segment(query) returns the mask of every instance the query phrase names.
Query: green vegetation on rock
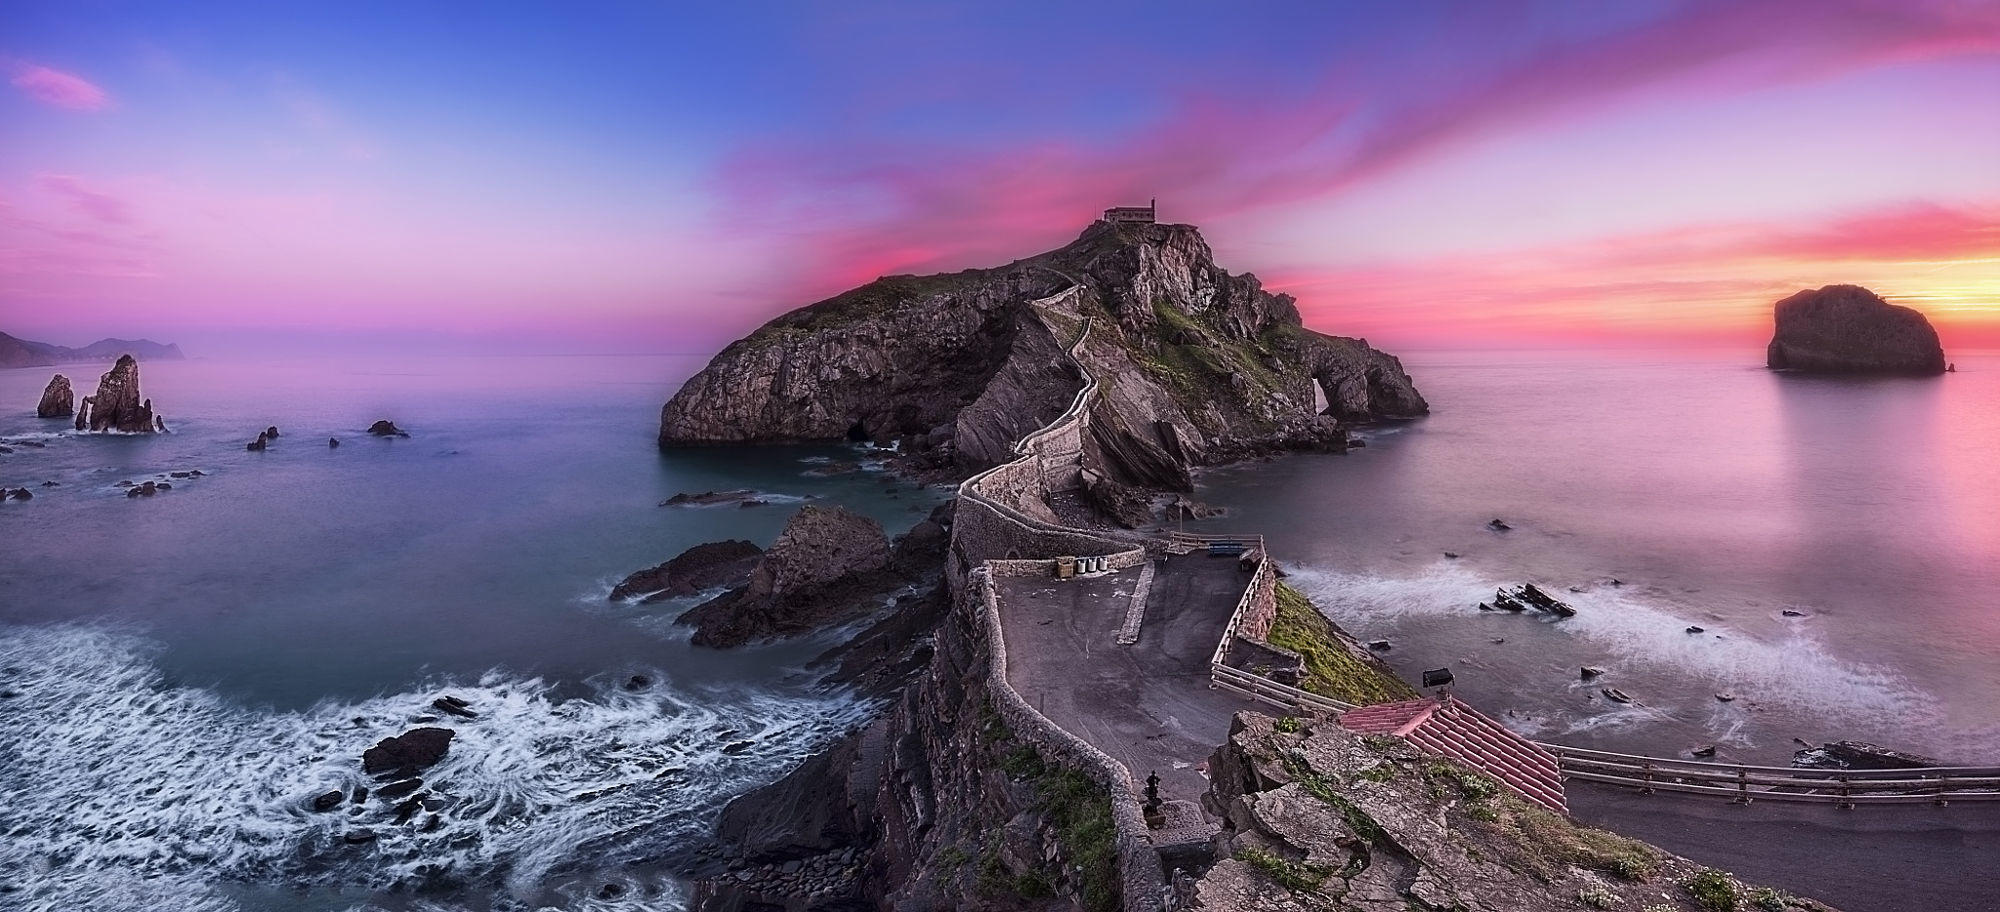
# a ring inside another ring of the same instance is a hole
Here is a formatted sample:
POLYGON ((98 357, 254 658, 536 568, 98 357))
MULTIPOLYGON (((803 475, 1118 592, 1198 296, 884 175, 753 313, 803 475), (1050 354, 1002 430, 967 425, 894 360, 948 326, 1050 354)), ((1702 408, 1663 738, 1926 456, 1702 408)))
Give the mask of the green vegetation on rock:
MULTIPOLYGON (((1108 790, 1080 771, 1046 760, 1033 745, 1018 738, 989 703, 984 709, 980 733, 987 752, 1010 779, 1030 784, 1036 799, 1032 809, 1042 814, 1071 870, 1074 888, 1086 912, 1112 912, 1122 906, 1122 892, 1116 843, 1116 832, 1108 790)), ((1055 895, 1057 884, 1043 871, 1010 872, 993 846, 981 856, 977 884, 985 893, 1010 892, 1025 899, 1044 899, 1055 895)))
POLYGON ((1725 873, 1711 869, 1706 869, 1693 874, 1684 885, 1699 907, 1710 912, 1733 912, 1738 908, 1739 898, 1735 884, 1725 873))
POLYGON ((1239 851, 1235 857, 1281 886, 1294 892, 1311 892, 1319 889, 1334 872, 1330 867, 1299 861, 1291 861, 1263 849, 1251 847, 1239 851))
POLYGON ((1416 698, 1419 693, 1382 664, 1355 654, 1333 623, 1323 616, 1306 596, 1288 585, 1279 582, 1276 588, 1276 615, 1267 638, 1270 644, 1298 653, 1303 658, 1303 673, 1299 686, 1308 691, 1342 701, 1364 705, 1416 698))

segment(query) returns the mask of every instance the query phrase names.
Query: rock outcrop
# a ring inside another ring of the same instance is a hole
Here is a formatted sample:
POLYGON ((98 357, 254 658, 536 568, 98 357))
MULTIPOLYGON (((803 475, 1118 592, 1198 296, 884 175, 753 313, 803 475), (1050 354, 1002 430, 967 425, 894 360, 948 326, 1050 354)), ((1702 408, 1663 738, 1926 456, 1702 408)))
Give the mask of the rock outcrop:
POLYGON ((1851 285, 1832 285, 1815 290, 1801 291, 1775 304, 1775 332, 1767 350, 1767 366, 1772 369, 1816 373, 1901 374, 1928 375, 1945 373, 1947 366, 1937 334, 1922 314, 1910 308, 1890 304, 1867 289, 1851 285))
POLYGON ((1632 909, 1691 910, 1748 907, 1754 895, 1758 909, 1825 910, 1825 906, 1772 891, 1756 891, 1725 875, 1631 839, 1587 828, 1516 798, 1487 776, 1444 759, 1424 755, 1398 737, 1356 735, 1327 720, 1281 725, 1269 716, 1239 713, 1227 742, 1209 759, 1211 808, 1225 820, 1214 846, 1215 862, 1201 877, 1184 882, 1187 909, 1271 912, 1342 909, 1440 909, 1501 910, 1632 909))
POLYGON ((450 729, 434 727, 420 727, 398 736, 386 738, 364 752, 362 760, 364 772, 371 775, 396 774, 402 776, 412 775, 439 762, 447 753, 455 732, 450 729))
POLYGON ((77 413, 75 424, 76 430, 117 431, 131 433, 153 433, 162 425, 155 420, 151 401, 141 395, 138 363, 131 355, 124 355, 117 360, 111 370, 102 375, 94 395, 85 397, 77 413))
POLYGON ((376 420, 367 430, 370 435, 378 437, 395 437, 408 438, 409 434, 396 426, 391 420, 376 420))
POLYGON ((75 410, 74 395, 69 381, 63 374, 56 374, 46 387, 37 407, 37 416, 41 418, 66 417, 73 415, 75 410))
POLYGON ((1096 224, 1061 249, 997 268, 929 276, 891 276, 779 317, 720 353, 664 406, 659 440, 662 446, 867 440, 898 443, 912 462, 962 475, 1008 459, 1013 442, 1064 412, 1078 382, 1060 354, 1088 318, 1094 326, 1083 362, 1107 384, 1093 428, 1091 465, 1112 481, 1149 488, 1188 488, 1188 468, 1273 449, 1329 446, 1339 422, 1420 416, 1428 407, 1396 359, 1357 341, 1305 330, 1292 298, 1265 292, 1254 275, 1232 275, 1214 264, 1211 250, 1193 226, 1096 224), (1028 303, 1074 285, 1083 288, 1075 314, 1043 314, 1028 303))
POLYGON ((727 540, 697 545, 658 565, 632 573, 614 587, 609 596, 614 601, 645 595, 647 602, 694 595, 703 590, 724 586, 745 585, 764 551, 748 541, 727 540))
POLYGON ((805 506, 789 520, 776 541, 758 559, 745 584, 682 614, 676 622, 696 626, 693 643, 724 648, 767 637, 794 635, 858 613, 868 598, 882 589, 891 564, 891 546, 878 522, 840 507, 805 506))

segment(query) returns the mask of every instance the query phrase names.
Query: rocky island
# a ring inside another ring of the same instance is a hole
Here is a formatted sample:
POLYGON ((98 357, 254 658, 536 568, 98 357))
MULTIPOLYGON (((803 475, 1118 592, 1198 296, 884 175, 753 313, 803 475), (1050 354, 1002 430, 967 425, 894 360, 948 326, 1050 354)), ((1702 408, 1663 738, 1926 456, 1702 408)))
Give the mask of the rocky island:
POLYGON ((96 432, 113 431, 129 433, 148 433, 165 430, 164 420, 154 413, 151 399, 143 398, 140 388, 139 365, 131 355, 120 356, 111 370, 102 375, 94 395, 84 397, 76 415, 74 429, 96 432))
POLYGON ((1092 329, 1078 360, 1107 382, 1085 440, 1096 502, 1133 519, 1124 487, 1189 491, 1189 468, 1282 449, 1345 447, 1344 422, 1417 417, 1429 408, 1396 358, 1357 340, 1304 329, 1293 297, 1265 292, 1254 275, 1233 275, 1215 264, 1210 247, 1193 225, 1099 222, 1065 247, 999 267, 928 276, 890 276, 779 317, 722 351, 663 406, 659 439, 662 446, 862 441, 896 446, 907 466, 957 478, 1010 459, 1015 441, 1063 413, 1075 395, 1078 378, 1062 355, 1087 324, 1092 329), (1066 310, 1033 307, 1029 303, 1074 288, 1066 310))
POLYGON ((1852 285, 1829 285, 1816 290, 1799 291, 1775 304, 1775 332, 1766 352, 1769 369, 1815 373, 1934 375, 1946 372, 1947 365, 1937 334, 1923 315, 1914 309, 1890 304, 1866 288, 1852 285))

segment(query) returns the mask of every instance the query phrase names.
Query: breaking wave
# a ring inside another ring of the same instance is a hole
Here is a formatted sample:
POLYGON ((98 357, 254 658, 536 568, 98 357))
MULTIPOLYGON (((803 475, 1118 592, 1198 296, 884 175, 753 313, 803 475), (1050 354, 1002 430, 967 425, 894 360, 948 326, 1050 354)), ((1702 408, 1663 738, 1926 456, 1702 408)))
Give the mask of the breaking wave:
MULTIPOLYGON (((1575 617, 1551 623, 1538 614, 1480 613, 1475 606, 1491 599, 1496 587, 1520 583, 1486 578, 1462 563, 1440 560, 1407 577, 1302 567, 1290 570, 1292 580, 1337 621, 1371 637, 1405 626, 1435 634, 1438 620, 1478 624, 1453 645, 1496 669, 1518 659, 1521 642, 1569 656, 1569 665, 1606 663, 1613 671, 1608 681, 1643 682, 1647 706, 1607 706, 1591 713, 1552 711, 1539 700, 1548 688, 1526 682, 1507 695, 1535 713, 1504 720, 1525 734, 1556 735, 1674 720, 1701 727, 1720 743, 1754 744, 1747 708, 1866 729, 1899 730, 1936 725, 1934 702, 1895 672, 1837 656, 1808 627, 1792 626, 1779 638, 1762 638, 1730 628, 1727 623, 1677 613, 1670 601, 1641 587, 1595 584, 1578 593, 1549 589, 1579 610, 1575 617), (1509 647, 1464 646, 1464 640, 1485 644, 1489 633, 1520 641, 1509 647), (1712 697, 1718 690, 1738 694, 1742 700, 1723 705, 1712 697), (1685 632, 1691 622, 1707 628, 1701 636, 1685 632)), ((1596 690, 1600 682, 1584 683, 1570 673, 1563 691, 1596 690)))
MULTIPOLYGON (((235 894, 271 886, 344 895, 436 890, 483 897, 482 907, 526 909, 573 890, 562 879, 583 872, 617 872, 682 850, 702 838, 712 812, 729 797, 767 780, 865 718, 867 706, 842 694, 686 693, 655 676, 634 691, 625 680, 594 683, 585 697, 562 700, 549 682, 495 672, 474 681, 287 713, 246 708, 204 689, 170 685, 150 660, 158 646, 138 636, 92 627, 13 628, 0 633, 0 884, 10 909, 51 910, 142 908, 199 912, 239 908, 235 894), (398 825, 393 804, 376 798, 316 814, 313 796, 375 783, 362 775, 358 758, 368 746, 419 724, 445 725, 457 732, 447 757, 425 772, 426 809, 398 825), (436 720, 430 702, 444 692, 468 700, 480 718, 436 720)), ((562 903, 571 908, 671 909, 680 903, 672 883, 653 882, 623 891, 615 902, 585 892, 562 903)))

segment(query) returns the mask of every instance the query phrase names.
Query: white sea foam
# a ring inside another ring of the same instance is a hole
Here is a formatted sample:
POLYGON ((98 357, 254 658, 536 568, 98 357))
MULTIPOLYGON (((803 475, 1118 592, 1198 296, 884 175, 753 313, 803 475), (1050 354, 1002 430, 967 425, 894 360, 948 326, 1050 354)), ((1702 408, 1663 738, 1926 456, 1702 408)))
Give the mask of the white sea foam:
MULTIPOLYGON (((1387 624, 1453 615, 1474 622, 1539 624, 1541 629, 1574 639, 1581 655, 1608 654, 1621 680, 1679 681, 1704 693, 1701 702, 1688 705, 1623 706, 1582 716, 1571 713, 1508 720, 1512 726, 1529 733, 1556 734, 1677 719, 1700 724, 1724 743, 1749 743, 1743 703, 1791 716, 1817 718, 1860 729, 1899 730, 1935 724, 1933 702, 1894 671, 1838 657, 1805 625, 1790 625, 1781 638, 1765 639, 1729 628, 1713 619, 1681 616, 1669 600, 1636 586, 1594 586, 1581 593, 1558 592, 1579 614, 1558 623, 1532 612, 1517 616, 1481 614, 1475 605, 1491 601, 1495 588, 1520 582, 1488 579, 1461 562, 1442 560, 1406 576, 1349 573, 1309 567, 1290 568, 1293 584, 1307 592, 1336 620, 1365 636, 1387 624), (1741 703, 1719 705, 1706 691, 1735 691, 1741 703), (1698 636, 1685 632, 1691 622, 1708 629, 1698 636)), ((1595 690, 1599 684, 1569 679, 1568 688, 1595 690)), ((1519 650, 1518 643, 1493 650, 1519 650)))
MULTIPOLYGON (((557 700, 541 680, 504 675, 352 703, 326 703, 300 713, 246 709, 204 689, 167 685, 148 658, 153 647, 138 637, 92 627, 15 628, 0 634, 4 688, 15 695, 0 704, 0 881, 12 887, 9 909, 155 908, 203 912, 235 906, 213 883, 237 882, 377 890, 445 882, 475 886, 520 901, 541 893, 566 869, 607 867, 660 855, 696 836, 720 801, 781 771, 865 716, 866 707, 846 697, 746 693, 698 700, 661 683, 636 693, 606 686, 588 699, 557 700), (427 790, 447 804, 402 826, 380 799, 324 813, 310 811, 312 795, 366 784, 358 758, 375 741, 410 728, 441 692, 468 699, 481 718, 438 722, 458 732, 447 757, 424 774, 427 790), (372 845, 346 845, 342 836, 360 828, 379 834, 372 845)), ((657 908, 659 896, 637 900, 627 908, 657 908)))

